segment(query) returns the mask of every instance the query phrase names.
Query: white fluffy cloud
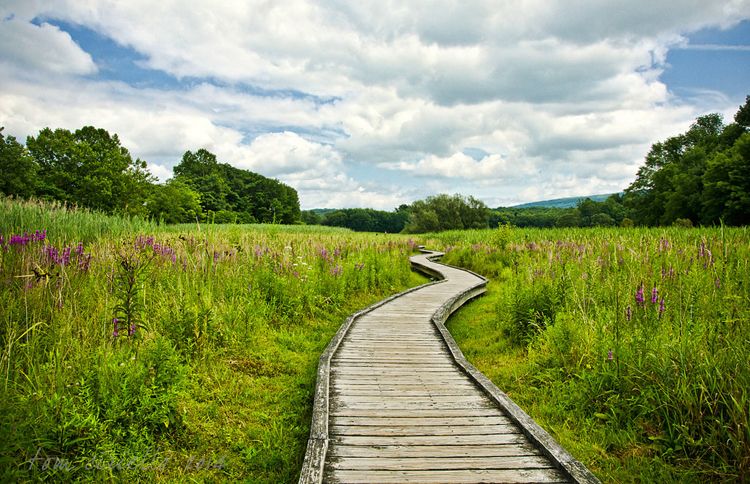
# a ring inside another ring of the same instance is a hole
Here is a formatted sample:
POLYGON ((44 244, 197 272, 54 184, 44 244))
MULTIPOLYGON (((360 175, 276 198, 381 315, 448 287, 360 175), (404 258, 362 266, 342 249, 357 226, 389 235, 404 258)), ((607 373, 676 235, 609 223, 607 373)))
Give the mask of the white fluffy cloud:
POLYGON ((491 204, 620 190, 628 184, 651 143, 685 129, 692 119, 706 110, 727 112, 737 104, 709 91, 693 105, 679 104, 659 78, 669 49, 684 44, 686 34, 708 26, 728 27, 750 17, 748 0, 651 2, 602 0, 529 0, 455 2, 443 0, 391 1, 300 0, 224 2, 148 1, 6 0, 0 8, 0 123, 20 139, 46 126, 74 129, 89 123, 117 132, 133 154, 149 161, 152 171, 164 180, 186 149, 208 148, 222 161, 278 178, 298 189, 303 206, 373 206, 387 209, 440 190, 477 195, 491 204), (90 29, 141 56, 138 65, 184 82, 180 87, 147 87, 102 79, 90 54, 58 22, 90 29))
POLYGON ((514 164, 496 154, 485 156, 478 161, 464 153, 455 153, 448 157, 441 157, 433 155, 429 155, 415 163, 400 162, 396 163, 383 163, 382 168, 411 172, 418 177, 429 177, 458 178, 473 180, 480 180, 514 178, 530 174, 533 170, 533 166, 514 164))
POLYGON ((85 52, 74 42, 69 34, 52 25, 45 23, 38 25, 12 18, 8 18, 0 22, 0 64, 5 69, 21 70, 27 68, 44 72, 49 75, 79 74, 83 75, 95 73, 97 69, 90 55, 85 52))

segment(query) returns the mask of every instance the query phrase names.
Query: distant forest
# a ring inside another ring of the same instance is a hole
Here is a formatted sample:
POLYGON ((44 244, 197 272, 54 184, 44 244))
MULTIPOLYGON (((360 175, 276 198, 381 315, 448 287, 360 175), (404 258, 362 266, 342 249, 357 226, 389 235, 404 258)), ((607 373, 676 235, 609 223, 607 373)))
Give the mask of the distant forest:
POLYGON ((719 113, 699 117, 686 132, 653 144, 634 182, 621 194, 615 194, 601 201, 584 198, 574 207, 502 207, 491 209, 477 199, 460 195, 438 195, 387 211, 363 208, 335 210, 301 211, 297 191, 281 182, 219 162, 215 155, 204 149, 185 152, 171 179, 164 184, 157 184, 141 159, 134 160, 115 134, 89 126, 74 131, 44 128, 37 136, 28 136, 25 147, 12 136, 4 136, 0 127, 0 194, 56 200, 109 213, 146 216, 168 223, 203 221, 218 223, 302 223, 346 227, 356 231, 419 233, 455 229, 497 227, 500 223, 520 227, 554 227, 694 225, 747 225, 750 221, 750 99, 749 95, 730 123, 725 125, 719 113))
POLYGON ((164 184, 157 184, 143 160, 133 159, 116 135, 90 125, 74 131, 44 128, 35 136, 28 136, 25 147, 12 136, 5 136, 0 127, 0 193, 23 198, 54 200, 111 214, 138 215, 169 223, 205 221, 217 223, 295 223, 300 221, 300 209, 297 191, 276 180, 218 162, 215 155, 204 149, 185 152, 180 163, 174 168, 174 176, 164 184))

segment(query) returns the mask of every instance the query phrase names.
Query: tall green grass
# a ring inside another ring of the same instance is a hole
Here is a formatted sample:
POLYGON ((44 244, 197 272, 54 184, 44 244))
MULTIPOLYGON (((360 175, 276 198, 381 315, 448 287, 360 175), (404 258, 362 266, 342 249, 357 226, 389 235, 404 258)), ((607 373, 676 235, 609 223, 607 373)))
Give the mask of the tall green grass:
POLYGON ((47 230, 49 240, 56 243, 70 243, 74 241, 88 243, 105 236, 117 237, 123 234, 154 231, 156 227, 154 223, 139 217, 124 217, 112 216, 80 208, 72 207, 56 201, 48 202, 37 200, 19 200, 0 196, 0 234, 21 234, 28 231, 47 230))
POLYGON ((447 250, 446 262, 470 268, 492 278, 490 296, 452 323, 459 343, 478 366, 543 421, 597 473, 614 481, 727 481, 746 480, 750 474, 750 279, 750 235, 747 229, 602 229, 520 230, 504 229, 432 235, 432 243, 447 250), (473 317, 470 311, 477 311, 483 316, 473 317))
POLYGON ((410 270, 407 258, 415 244, 406 237, 357 234, 339 229, 313 229, 308 227, 192 225, 160 227, 137 219, 122 219, 40 203, 5 200, 0 205, 0 347, 0 475, 2 480, 138 480, 157 481, 222 480, 278 483, 296 481, 306 443, 318 357, 347 314, 420 281, 410 270), (47 238, 28 237, 10 244, 11 236, 47 229, 47 238))

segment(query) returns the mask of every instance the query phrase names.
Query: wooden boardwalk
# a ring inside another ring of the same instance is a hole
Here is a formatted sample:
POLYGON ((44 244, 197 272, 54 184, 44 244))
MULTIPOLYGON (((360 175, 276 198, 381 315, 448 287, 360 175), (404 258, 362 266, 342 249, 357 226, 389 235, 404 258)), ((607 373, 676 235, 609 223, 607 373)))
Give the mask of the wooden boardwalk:
POLYGON ((346 322, 329 346, 320 361, 311 434, 300 483, 328 482, 332 483, 439 482, 469 483, 480 482, 599 482, 588 470, 576 461, 485 377, 466 361, 443 324, 450 314, 467 300, 484 292, 487 280, 470 272, 430 261, 440 253, 427 253, 412 257, 412 265, 417 269, 444 280, 404 293, 355 315, 346 322))

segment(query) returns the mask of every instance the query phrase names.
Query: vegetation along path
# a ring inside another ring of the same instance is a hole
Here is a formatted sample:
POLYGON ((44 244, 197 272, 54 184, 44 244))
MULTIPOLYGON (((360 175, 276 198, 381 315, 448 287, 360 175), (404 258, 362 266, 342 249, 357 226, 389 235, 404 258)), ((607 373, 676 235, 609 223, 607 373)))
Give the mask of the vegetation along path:
POLYGON ((410 259, 414 268, 442 280, 397 295, 350 317, 331 342, 320 360, 311 433, 299 483, 332 482, 599 482, 591 473, 564 450, 541 428, 481 373, 468 363, 443 324, 450 314, 468 300, 485 292, 486 279, 468 271, 433 262, 441 253, 425 252, 410 259))

